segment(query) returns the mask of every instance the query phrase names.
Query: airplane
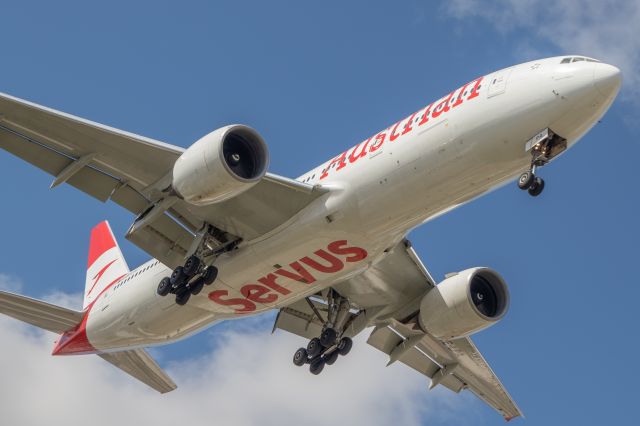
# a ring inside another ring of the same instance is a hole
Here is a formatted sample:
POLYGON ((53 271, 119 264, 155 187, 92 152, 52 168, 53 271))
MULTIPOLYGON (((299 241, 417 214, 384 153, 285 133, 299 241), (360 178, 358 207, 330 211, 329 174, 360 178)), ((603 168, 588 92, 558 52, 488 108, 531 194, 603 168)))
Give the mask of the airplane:
POLYGON ((506 282, 498 272, 488 267, 472 267, 436 280, 421 261, 406 237, 411 230, 511 181, 532 196, 539 196, 546 185, 538 171, 570 148, 605 114, 619 92, 622 72, 616 67, 586 56, 568 55, 518 64, 472 80, 293 180, 267 172, 269 161, 268 147, 257 131, 243 124, 228 125, 209 133, 186 149, 112 128, 4 94, 0 94, 0 147, 54 176, 52 188, 66 183, 103 202, 112 201, 136 215, 125 237, 154 258, 131 271, 106 220, 91 229, 83 307, 75 311, 5 291, 0 292, 0 312, 59 335, 52 355, 96 354, 162 394, 177 387, 144 349, 177 341, 222 321, 279 310, 273 327, 308 339, 308 345, 295 351, 292 362, 317 374, 351 351, 354 335, 371 330, 367 343, 390 357, 388 365, 399 361, 430 378, 430 389, 440 385, 457 393, 467 388, 508 420, 523 414, 469 337, 503 319, 511 301, 506 282))

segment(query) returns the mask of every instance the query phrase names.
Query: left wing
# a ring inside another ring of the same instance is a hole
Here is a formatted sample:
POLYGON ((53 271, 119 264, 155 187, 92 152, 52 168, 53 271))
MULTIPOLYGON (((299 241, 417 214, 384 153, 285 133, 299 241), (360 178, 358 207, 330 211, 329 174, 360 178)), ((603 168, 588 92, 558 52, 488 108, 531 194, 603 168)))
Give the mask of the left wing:
MULTIPOLYGON (((507 420, 522 414, 502 384, 471 340, 467 338, 452 340, 439 340, 421 330, 416 319, 422 297, 437 284, 420 260, 408 241, 404 240, 391 249, 365 272, 333 287, 341 294, 348 298, 358 308, 362 310, 362 315, 353 315, 350 327, 344 332, 348 336, 353 336, 368 326, 376 326, 366 342, 389 356, 389 364, 399 361, 431 379, 430 389, 439 384, 455 392, 468 389, 499 412, 507 420)), ((299 301, 280 310, 274 327, 308 338, 317 337, 322 330, 323 321, 319 316, 325 316, 326 304, 316 299, 311 301, 315 309, 305 300, 299 301)))
POLYGON ((127 235, 128 239, 168 266, 174 267, 182 263, 199 231, 206 222, 233 236, 247 241, 266 233, 290 219, 299 211, 326 191, 323 189, 269 173, 254 187, 232 199, 208 206, 197 207, 175 198, 167 197, 162 191, 170 185, 173 165, 184 149, 179 147, 96 123, 0 93, 0 147, 54 176, 51 187, 67 183, 103 202, 111 200, 133 213, 140 219, 127 235))
POLYGON ((371 345, 390 356, 389 365, 395 362, 400 361, 431 379, 429 390, 440 384, 455 392, 459 392, 464 389, 468 389, 496 410, 508 421, 523 414, 469 337, 447 341, 441 341, 423 332, 415 322, 404 324, 397 321, 390 321, 388 325, 379 326, 374 329, 367 342, 371 345))

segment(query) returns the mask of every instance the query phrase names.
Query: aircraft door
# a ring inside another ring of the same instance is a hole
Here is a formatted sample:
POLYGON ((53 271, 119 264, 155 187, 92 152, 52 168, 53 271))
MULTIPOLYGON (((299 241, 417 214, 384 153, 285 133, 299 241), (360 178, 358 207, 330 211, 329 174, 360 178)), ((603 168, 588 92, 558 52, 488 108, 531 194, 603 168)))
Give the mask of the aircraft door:
POLYGON ((490 77, 488 89, 487 94, 487 99, 501 94, 506 91, 507 84, 513 68, 506 68, 508 69, 501 70, 495 73, 490 77))

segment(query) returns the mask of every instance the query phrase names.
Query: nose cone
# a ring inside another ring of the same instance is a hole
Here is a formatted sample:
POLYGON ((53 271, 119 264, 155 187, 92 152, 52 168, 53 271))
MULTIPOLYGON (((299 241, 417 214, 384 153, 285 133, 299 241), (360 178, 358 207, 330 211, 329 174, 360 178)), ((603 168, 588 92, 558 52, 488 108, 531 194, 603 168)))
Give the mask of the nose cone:
POLYGON ((601 94, 607 98, 616 96, 620 88, 622 78, 620 69, 612 65, 601 63, 594 63, 594 85, 601 94))

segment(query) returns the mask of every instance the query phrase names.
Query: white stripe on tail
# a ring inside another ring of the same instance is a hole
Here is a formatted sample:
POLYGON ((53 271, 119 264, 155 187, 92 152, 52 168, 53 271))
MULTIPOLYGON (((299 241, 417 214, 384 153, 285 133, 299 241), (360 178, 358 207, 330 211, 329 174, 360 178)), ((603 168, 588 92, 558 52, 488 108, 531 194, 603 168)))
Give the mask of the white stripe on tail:
POLYGON ((94 227, 91 232, 85 288, 83 310, 87 308, 105 288, 125 275, 129 272, 129 268, 116 241, 109 225, 107 221, 103 221, 94 227))

